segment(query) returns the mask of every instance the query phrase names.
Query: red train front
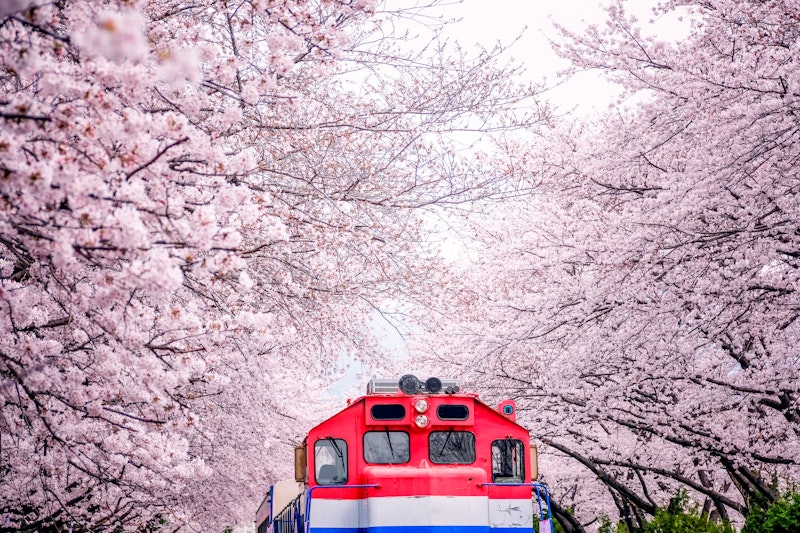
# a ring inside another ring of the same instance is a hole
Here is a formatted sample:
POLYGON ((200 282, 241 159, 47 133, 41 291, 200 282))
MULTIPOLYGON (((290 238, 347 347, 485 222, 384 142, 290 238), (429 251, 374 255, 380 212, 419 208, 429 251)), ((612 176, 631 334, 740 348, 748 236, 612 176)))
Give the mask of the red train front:
MULTIPOLYGON (((431 378, 423 383, 409 374, 399 380, 374 380, 369 383, 367 395, 349 403, 348 407, 311 430, 302 446, 296 450, 296 481, 275 484, 260 508, 256 520, 259 533, 393 533, 401 531, 424 533, 491 533, 531 532, 534 519, 550 517, 545 487, 532 482, 536 477, 536 460, 531 448, 529 432, 516 423, 516 406, 512 400, 503 401, 495 411, 472 394, 461 394, 455 383, 431 378)), ((549 520, 544 520, 541 529, 549 529, 549 520)))

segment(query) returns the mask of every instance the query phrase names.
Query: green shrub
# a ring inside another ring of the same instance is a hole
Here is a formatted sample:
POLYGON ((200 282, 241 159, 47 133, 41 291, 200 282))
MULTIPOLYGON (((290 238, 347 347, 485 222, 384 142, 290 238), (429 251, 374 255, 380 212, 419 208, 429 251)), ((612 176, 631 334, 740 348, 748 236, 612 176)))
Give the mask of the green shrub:
POLYGON ((614 524, 607 516, 603 516, 601 520, 601 524, 598 529, 598 533, 628 533, 627 526, 623 523, 614 524))
POLYGON ((734 533, 732 526, 727 522, 717 523, 699 513, 696 505, 687 508, 688 495, 683 490, 672 499, 667 509, 657 509, 655 516, 644 525, 643 533, 734 533))
POLYGON ((747 515, 744 527, 741 533, 795 533, 800 532, 800 494, 795 493, 783 497, 773 504, 765 509, 756 507, 747 515))
POLYGON ((644 533, 733 533, 733 529, 729 523, 716 523, 705 517, 697 513, 696 508, 688 511, 680 511, 676 513, 671 513, 661 510, 658 511, 651 521, 645 524, 644 533))
MULTIPOLYGON (((735 533, 732 527, 728 522, 716 523, 698 513, 697 506, 687 507, 688 497, 684 490, 672 498, 667 509, 659 508, 653 518, 644 524, 643 533, 735 533)), ((615 524, 608 518, 604 516, 597 533, 628 533, 628 529, 624 523, 615 524)))

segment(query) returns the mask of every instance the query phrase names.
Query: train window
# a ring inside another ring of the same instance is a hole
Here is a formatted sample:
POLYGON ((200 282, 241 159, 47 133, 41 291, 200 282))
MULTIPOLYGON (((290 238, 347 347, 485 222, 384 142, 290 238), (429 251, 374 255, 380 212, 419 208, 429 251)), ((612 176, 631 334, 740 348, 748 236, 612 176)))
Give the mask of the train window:
POLYGON ((449 430, 450 431, 434 431, 429 434, 429 456, 432 463, 439 464, 466 464, 473 463, 476 457, 475 442, 475 435, 470 432, 449 430))
POLYGON ((405 463, 409 461, 410 455, 410 441, 408 433, 400 431, 387 431, 369 431, 364 434, 364 458, 367 463, 388 464, 405 463))
POLYGON ((491 452, 492 458, 492 481, 498 483, 509 483, 524 482, 524 446, 522 441, 508 438, 501 440, 496 440, 492 442, 491 452))
POLYGON ((314 449, 315 478, 318 485, 328 485, 343 484, 347 482, 347 444, 345 440, 330 437, 316 441, 314 449))
POLYGON ((454 405, 444 404, 437 407, 437 415, 440 420, 467 420, 469 416, 469 408, 465 405, 454 405))
POLYGON ((376 404, 371 407, 371 415, 374 420, 401 420, 405 417, 406 411, 404 406, 400 404, 376 404))

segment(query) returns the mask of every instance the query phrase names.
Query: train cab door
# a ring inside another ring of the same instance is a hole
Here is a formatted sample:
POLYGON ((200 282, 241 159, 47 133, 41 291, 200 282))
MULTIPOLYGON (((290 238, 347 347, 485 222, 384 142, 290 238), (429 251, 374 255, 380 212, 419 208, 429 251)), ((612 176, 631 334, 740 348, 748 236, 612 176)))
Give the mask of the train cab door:
POLYGON ((530 533, 533 520, 533 505, 530 485, 525 484, 525 477, 526 463, 525 445, 522 440, 507 438, 494 440, 491 445, 492 477, 492 483, 500 485, 490 486, 489 505, 489 524, 491 532, 501 530, 505 532, 516 531, 530 533))
POLYGON ((358 533, 365 530, 363 520, 365 501, 362 496, 362 491, 356 488, 357 474, 349 469, 351 455, 357 451, 354 443, 344 438, 330 436, 314 440, 312 451, 313 462, 308 475, 313 484, 309 490, 310 496, 309 533, 317 533, 321 531, 328 533, 358 533))

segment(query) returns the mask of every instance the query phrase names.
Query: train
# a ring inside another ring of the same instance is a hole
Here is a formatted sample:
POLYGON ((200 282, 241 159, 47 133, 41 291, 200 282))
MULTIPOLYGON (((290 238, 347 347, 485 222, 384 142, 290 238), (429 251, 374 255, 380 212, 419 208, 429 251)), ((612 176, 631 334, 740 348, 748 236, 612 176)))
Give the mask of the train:
POLYGON ((256 512, 256 533, 505 533, 529 533, 535 529, 542 533, 552 532, 549 488, 539 481, 536 447, 531 444, 530 432, 516 422, 517 408, 514 400, 503 400, 495 409, 482 402, 476 394, 462 392, 456 381, 432 377, 422 381, 410 373, 398 379, 371 379, 364 396, 349 401, 344 409, 312 428, 294 452, 295 478, 273 484, 256 512))

